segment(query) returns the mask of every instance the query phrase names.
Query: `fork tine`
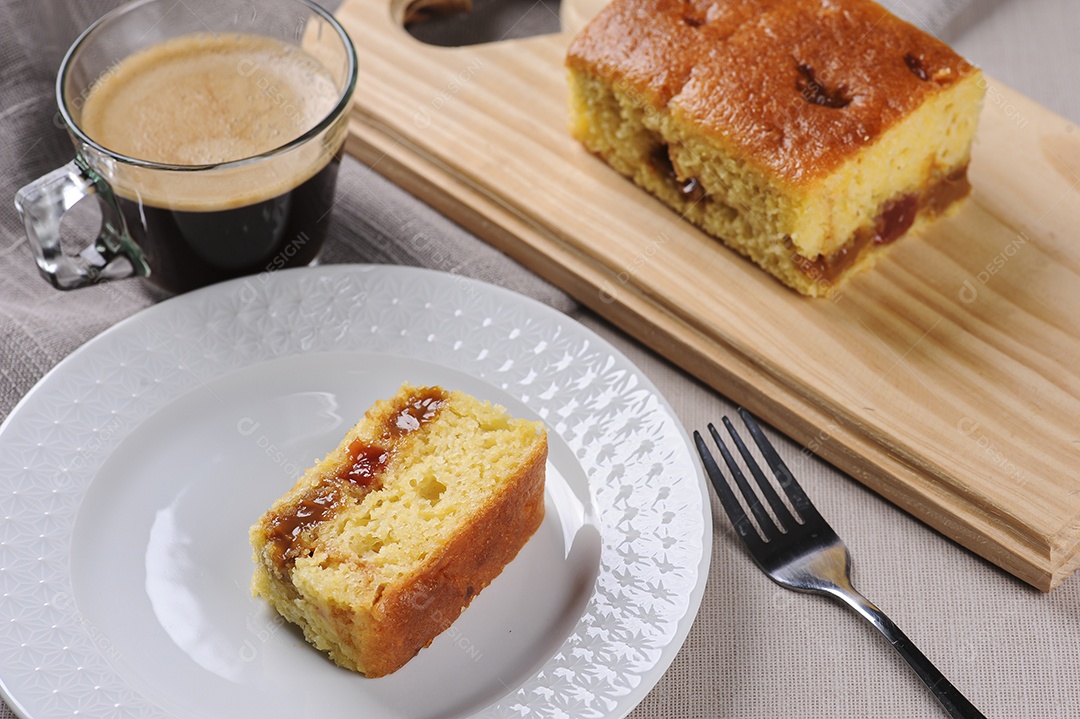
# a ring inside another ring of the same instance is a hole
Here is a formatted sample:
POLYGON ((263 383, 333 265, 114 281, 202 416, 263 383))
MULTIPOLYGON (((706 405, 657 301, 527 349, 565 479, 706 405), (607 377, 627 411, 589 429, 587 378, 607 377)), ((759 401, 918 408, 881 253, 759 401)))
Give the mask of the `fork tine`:
POLYGON ((813 519, 824 521, 806 494, 785 464, 752 415, 740 406, 737 410, 759 449, 776 476, 779 484, 791 501, 804 523, 813 519))
POLYGON ((696 446, 708 476, 724 509, 736 531, 752 552, 763 546, 764 542, 753 526, 727 482, 701 434, 695 430, 693 434, 696 446))
POLYGON ((769 503, 781 526, 788 530, 795 525, 796 521, 792 515, 762 471, 758 463, 750 453, 747 447, 729 419, 725 415, 723 422, 736 445, 746 465, 753 475, 759 487, 769 503))
MULTIPOLYGON (((756 520, 764 538, 768 540, 778 535, 779 531, 766 511, 760 499, 754 491, 713 424, 709 422, 707 426, 714 441, 717 445, 729 470, 740 490, 756 520)), ((731 423, 724 417, 725 424, 731 423)))

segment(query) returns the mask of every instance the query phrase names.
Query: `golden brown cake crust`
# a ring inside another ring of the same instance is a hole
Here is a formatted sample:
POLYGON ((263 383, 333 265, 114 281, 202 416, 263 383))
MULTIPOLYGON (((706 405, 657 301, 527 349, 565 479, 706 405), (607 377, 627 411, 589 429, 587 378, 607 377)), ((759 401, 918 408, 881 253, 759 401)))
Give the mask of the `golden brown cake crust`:
POLYGON ((666 109, 745 160, 757 164, 777 181, 795 184, 810 183, 828 175, 932 96, 958 83, 974 68, 947 46, 868 0, 622 0, 607 6, 568 48, 568 67, 602 77, 652 105, 666 109))
POLYGON ((538 529, 544 517, 544 483, 547 452, 546 442, 542 451, 513 479, 505 492, 476 515, 473 521, 412 577, 384 592, 373 611, 373 621, 366 642, 364 673, 370 677, 378 677, 396 671, 454 622, 477 594, 500 574, 502 570, 517 554, 524 540, 538 529))

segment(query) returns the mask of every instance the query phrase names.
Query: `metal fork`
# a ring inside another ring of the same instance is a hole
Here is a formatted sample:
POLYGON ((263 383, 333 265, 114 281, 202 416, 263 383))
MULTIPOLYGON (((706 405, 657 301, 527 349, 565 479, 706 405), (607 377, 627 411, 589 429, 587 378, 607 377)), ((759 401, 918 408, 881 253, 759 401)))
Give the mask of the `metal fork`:
POLYGON ((708 429, 761 531, 759 535, 726 480, 700 433, 694 432, 696 446, 712 483, 726 512, 753 559, 768 576, 785 588, 830 596, 847 605, 877 628, 923 680, 950 715, 956 719, 985 719, 984 715, 961 694, 895 624, 883 612, 853 588, 850 578, 850 556, 844 543, 818 512, 750 413, 739 407, 738 412, 759 449, 800 518, 796 519, 781 500, 727 417, 722 420, 739 452, 772 510, 775 524, 714 426, 710 422, 708 429))

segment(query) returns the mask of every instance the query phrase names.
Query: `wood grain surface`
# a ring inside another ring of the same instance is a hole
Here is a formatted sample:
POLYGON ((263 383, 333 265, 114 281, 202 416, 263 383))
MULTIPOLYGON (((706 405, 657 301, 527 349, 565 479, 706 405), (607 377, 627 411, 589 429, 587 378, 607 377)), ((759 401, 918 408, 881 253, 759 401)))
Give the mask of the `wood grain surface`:
POLYGON ((599 0, 563 0, 564 33, 461 48, 425 46, 403 30, 406 0, 347 0, 337 13, 357 46, 361 71, 347 150, 561 288, 620 328, 882 495, 988 560, 1044 591, 1058 585, 1080 564, 1080 242, 1080 129, 990 78, 970 174, 975 193, 956 216, 894 246, 872 272, 861 275, 828 299, 804 299, 696 229, 583 150, 569 135, 563 58, 573 30, 595 13, 599 0))

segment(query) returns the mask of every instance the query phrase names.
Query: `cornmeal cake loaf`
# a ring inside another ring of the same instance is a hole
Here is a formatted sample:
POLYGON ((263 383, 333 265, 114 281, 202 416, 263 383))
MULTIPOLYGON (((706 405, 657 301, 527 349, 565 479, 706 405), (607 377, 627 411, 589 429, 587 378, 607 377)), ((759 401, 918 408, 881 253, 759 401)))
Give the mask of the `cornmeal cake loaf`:
POLYGON ((947 46, 867 0, 614 0, 573 40, 568 53, 573 133, 586 147, 707 232, 719 238, 804 295, 819 296, 872 260, 878 249, 951 208, 970 191, 966 171, 985 84, 978 71, 947 46))
POLYGON ((547 440, 542 423, 510 418, 503 408, 481 402, 461 392, 405 384, 394 398, 376 403, 328 456, 312 468, 250 529, 256 567, 252 583, 253 595, 266 598, 282 616, 302 627, 309 642, 327 653, 337 664, 375 678, 396 671, 454 621, 477 593, 497 576, 539 526, 544 516, 544 487, 547 440))

